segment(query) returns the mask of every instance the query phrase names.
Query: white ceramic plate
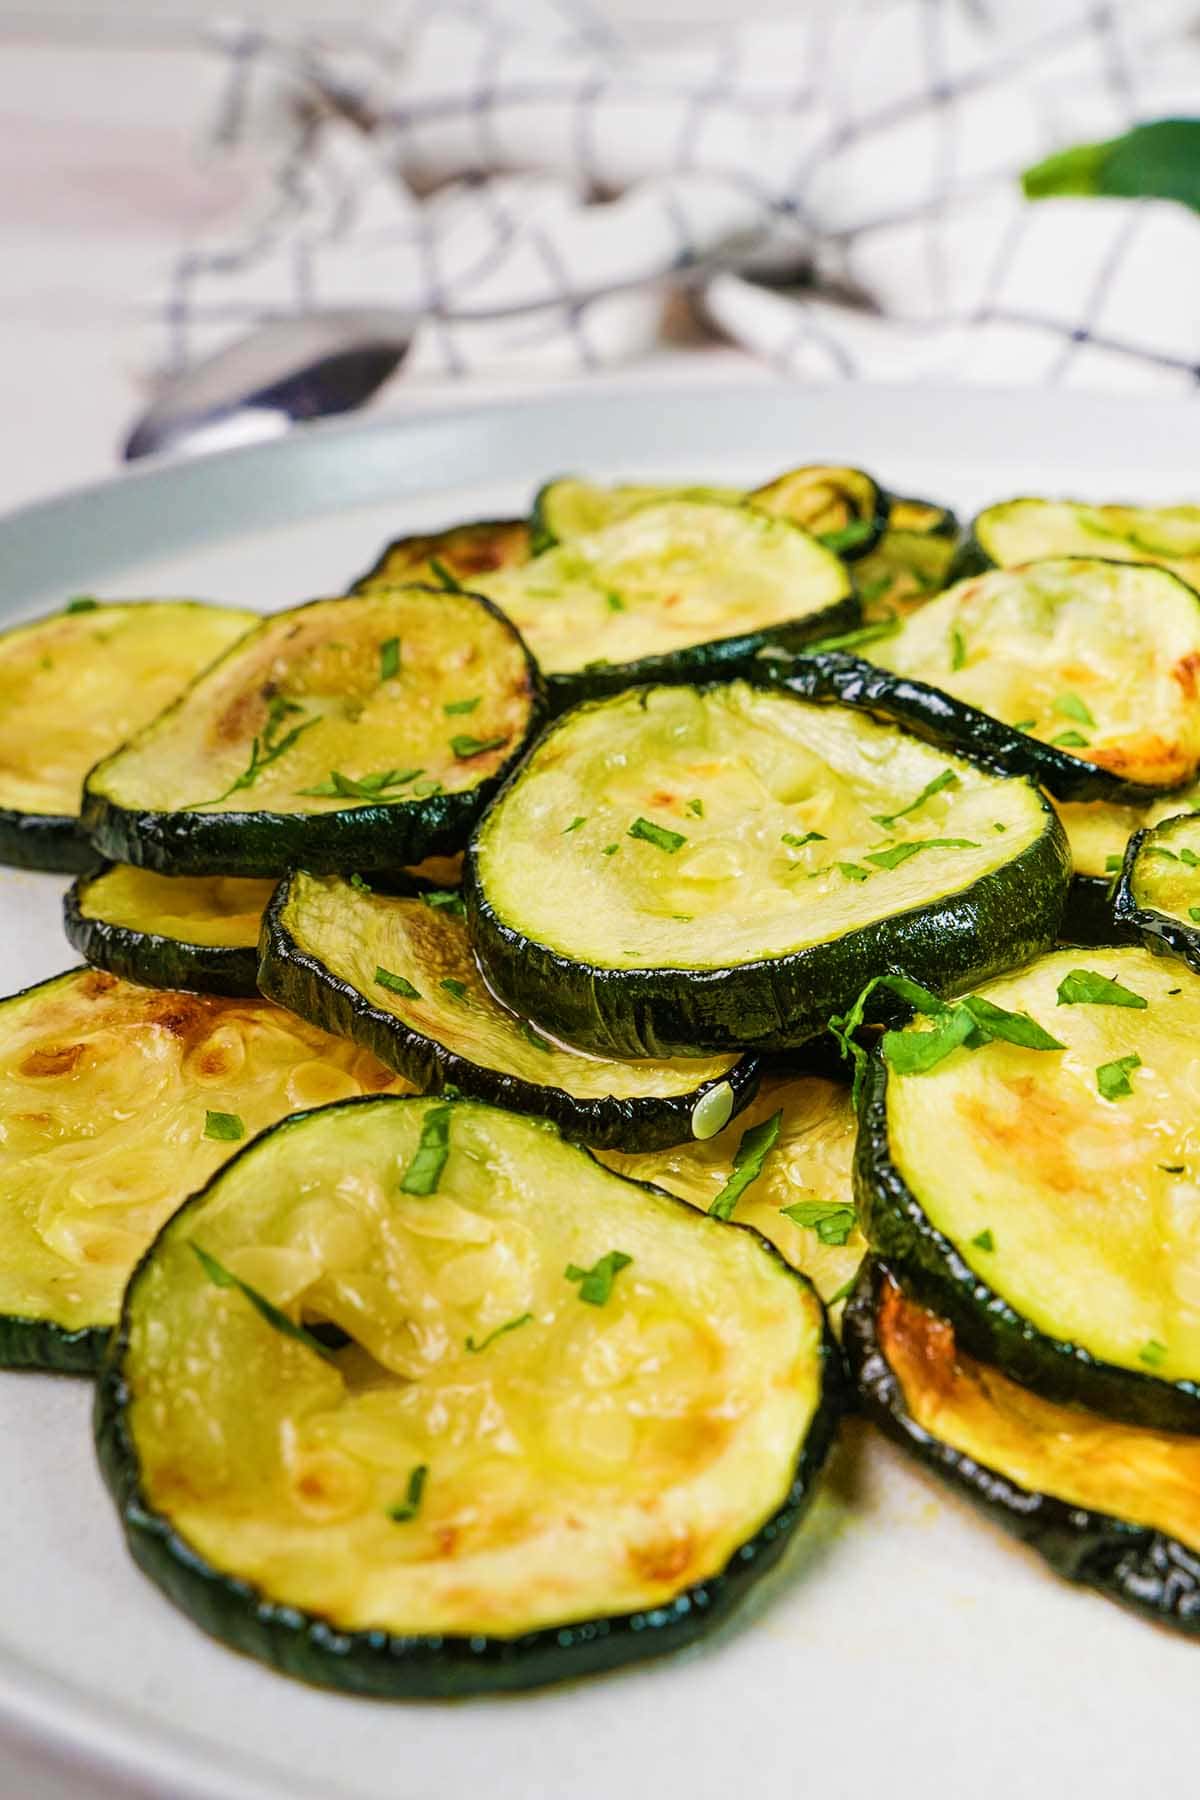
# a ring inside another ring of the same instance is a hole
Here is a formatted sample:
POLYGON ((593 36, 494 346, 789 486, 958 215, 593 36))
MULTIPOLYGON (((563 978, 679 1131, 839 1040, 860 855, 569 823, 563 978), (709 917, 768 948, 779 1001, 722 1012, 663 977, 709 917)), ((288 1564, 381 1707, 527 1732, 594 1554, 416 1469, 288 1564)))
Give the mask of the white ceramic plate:
MULTIPOLYGON (((671 1661, 522 1698, 456 1704, 368 1703, 304 1689, 206 1640, 130 1564, 91 1453, 87 1384, 15 1373, 0 1380, 0 1727, 25 1758, 54 1758, 68 1791, 267 1800, 529 1800, 533 1797, 792 1800, 796 1797, 969 1795, 973 1800, 1176 1791, 1200 1670, 1195 1648, 1068 1586, 858 1428, 848 1429, 786 1568, 735 1625, 706 1647, 671 1661)), ((1075 395, 757 384, 736 389, 604 390, 482 410, 318 428, 268 447, 142 472, 0 521, 0 614, 7 623, 84 590, 109 596, 195 594, 268 608, 344 587, 394 534, 526 507, 536 483, 552 473, 759 480, 796 461, 859 461, 901 492, 926 493, 965 508, 1020 492, 1194 501, 1200 482, 1200 405, 1075 395)), ((59 879, 0 870, 0 992, 71 965, 58 925, 59 879)))

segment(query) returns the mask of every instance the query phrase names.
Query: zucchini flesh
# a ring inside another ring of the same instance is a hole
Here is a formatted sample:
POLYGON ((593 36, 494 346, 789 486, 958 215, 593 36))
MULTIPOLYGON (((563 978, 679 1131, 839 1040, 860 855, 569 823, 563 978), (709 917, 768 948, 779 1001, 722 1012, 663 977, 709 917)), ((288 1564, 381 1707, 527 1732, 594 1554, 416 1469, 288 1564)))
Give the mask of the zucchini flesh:
POLYGON ((923 1465, 1007 1530, 1039 1552, 1059 1574, 1107 1595, 1154 1621, 1192 1633, 1200 1631, 1200 1448, 1194 1437, 1123 1424, 1039 1398, 960 1348, 952 1325, 909 1299, 884 1266, 876 1264, 863 1277, 846 1311, 844 1340, 865 1409, 873 1421, 923 1465))
POLYGON ((258 940, 264 909, 274 889, 273 882, 211 876, 169 877, 123 864, 108 864, 77 878, 64 899, 64 927, 69 942, 94 966, 145 985, 250 997, 257 993, 258 940))
POLYGON ((604 527, 548 549, 527 564, 478 579, 473 588, 490 598, 516 624, 549 681, 556 707, 588 695, 616 691, 645 679, 690 679, 707 669, 737 667, 766 645, 796 649, 813 638, 856 622, 859 612, 839 558, 797 528, 749 507, 690 500, 674 500, 642 507, 604 527))
MULTIPOLYGON (((1137 946, 1093 951, 1061 950, 980 990, 985 1001, 1032 1018, 1064 1048, 1035 1050, 1000 1041, 954 1050, 926 1072, 906 1072, 877 1058, 864 1093, 855 1171, 860 1209, 869 1240, 911 1290, 953 1322, 965 1347, 1050 1399, 1078 1403, 1132 1422, 1193 1432, 1200 1430, 1200 1317, 1191 1298, 1200 1264, 1194 1149, 1195 1042, 1200 1018, 1200 977, 1137 946), (1078 992, 1081 972, 1094 992, 1100 976, 1124 989, 1124 1003, 1060 998, 1061 983, 1078 992)), ((902 1045, 928 1024, 922 1020, 898 1035, 902 1045)))
POLYGON ((160 1224, 231 1154, 233 1126, 210 1125, 209 1114, 240 1123, 245 1138, 295 1109, 400 1084, 370 1056, 261 1001, 234 1001, 130 986, 99 970, 75 970, 1 1001, 0 1071, 0 1364, 89 1372, 96 1366, 129 1274, 160 1224))
POLYGON ((316 869, 394 867, 459 848, 474 818, 535 731, 541 714, 540 684, 524 646, 510 624, 486 602, 467 594, 411 586, 310 604, 266 618, 145 729, 91 772, 85 788, 85 824, 106 856, 169 874, 275 875, 294 862, 316 869))
POLYGON ((847 1085, 820 1078, 775 1074, 765 1078, 757 1097, 743 1113, 713 1138, 642 1155, 614 1149, 602 1154, 601 1161, 625 1175, 663 1187, 707 1212, 734 1172, 736 1153, 745 1135, 781 1113, 779 1133, 760 1174, 737 1203, 733 1217, 770 1240, 791 1266, 809 1278, 831 1313, 840 1306, 865 1254, 866 1242, 856 1222, 845 1216, 854 1203, 851 1187, 856 1114, 847 1085), (800 1218, 784 1215, 786 1207, 805 1209, 800 1218))
POLYGON ((559 477, 543 485, 535 497, 532 516, 532 535, 535 554, 556 544, 570 542, 625 519, 644 508, 677 501, 733 505, 745 503, 745 491, 706 484, 619 484, 607 488, 575 477, 559 477))
POLYGON ((445 572, 467 587, 479 576, 526 561, 530 554, 530 530, 525 520, 507 520, 469 522, 436 533, 401 537, 387 544, 372 568, 355 582, 351 592, 364 592, 380 586, 422 584, 445 586, 445 572))
POLYGON ((890 524, 875 548, 855 564, 854 575, 866 625, 886 624, 896 617, 904 617, 948 585, 955 551, 954 541, 938 535, 895 529, 890 524))
POLYGON ((959 524, 955 512, 939 503, 912 496, 893 496, 888 517, 889 529, 925 537, 938 537, 955 541, 959 533, 959 524))
POLYGON ((97 1444, 135 1556, 176 1602, 214 1634, 307 1680, 379 1695, 449 1694, 536 1685, 672 1648, 711 1627, 783 1550, 833 1433, 838 1372, 817 1296, 757 1234, 706 1219, 678 1201, 615 1175, 540 1123, 463 1101, 362 1101, 302 1116, 259 1138, 169 1222, 133 1279, 97 1398, 97 1444), (445 1149, 433 1180, 402 1187, 431 1131, 445 1149), (281 1312, 294 1327, 336 1326, 341 1349, 316 1349, 277 1327, 281 1312), (196 1249, 277 1309, 272 1323, 235 1285, 216 1285, 196 1249), (608 1260, 609 1275, 582 1305, 581 1278, 608 1260))
POLYGON ((77 600, 64 611, 0 634, 0 860, 24 867, 76 871, 95 861, 79 819, 82 787, 87 771, 174 699, 184 685, 256 622, 257 614, 190 601, 96 602, 77 600))
POLYGON ((1019 961, 1052 941, 1068 879, 1066 843, 1046 801, 1029 783, 999 778, 850 708, 812 704, 771 689, 738 682, 709 688, 652 688, 579 708, 547 733, 481 824, 468 854, 464 887, 475 945, 492 986, 515 1011, 543 1020, 572 1042, 615 1055, 689 1054, 706 1048, 785 1047, 812 1038, 878 969, 899 964, 942 989, 1019 961))
POLYGON ((451 1085, 466 1095, 551 1119, 592 1146, 617 1145, 650 1149, 683 1141, 729 1117, 753 1097, 758 1081, 758 1062, 752 1056, 662 1061, 601 1059, 556 1041, 501 1006, 485 984, 473 957, 462 913, 446 906, 446 896, 379 896, 336 878, 300 873, 282 883, 266 917, 259 982, 263 993, 325 1029, 356 1040, 427 1093, 451 1085))
POLYGON ((1161 507, 1098 505, 1024 497, 990 506, 974 518, 968 542, 968 553, 977 565, 1011 566, 1044 559, 1070 556, 1099 557, 1126 562, 1159 564, 1192 585, 1200 584, 1200 507, 1189 505, 1161 507))
POLYGON ((1148 949, 1164 949, 1181 957, 1193 971, 1200 973, 1200 815, 1193 811, 1176 815, 1138 833, 1130 840, 1115 897, 1116 919, 1141 934, 1148 949))
POLYGON ((1147 790, 1144 796, 1194 780, 1200 763, 1200 708, 1196 701, 1200 659, 1200 595, 1162 569, 1083 559, 1061 559, 963 580, 907 618, 897 633, 870 646, 871 659, 902 678, 933 685, 959 705, 950 709, 948 723, 965 749, 983 713, 1007 728, 1008 746, 981 740, 983 749, 1015 758, 1013 766, 1030 769, 1060 798, 1089 798, 1084 786, 1090 772, 1099 798, 1106 783, 1147 790))

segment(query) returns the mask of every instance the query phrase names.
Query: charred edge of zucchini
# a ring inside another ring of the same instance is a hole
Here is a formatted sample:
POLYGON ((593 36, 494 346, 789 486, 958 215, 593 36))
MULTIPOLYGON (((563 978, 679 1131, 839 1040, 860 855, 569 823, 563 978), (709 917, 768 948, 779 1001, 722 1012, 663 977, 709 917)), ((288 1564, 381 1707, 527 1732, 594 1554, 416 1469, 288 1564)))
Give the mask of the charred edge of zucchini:
POLYGON ((111 1334, 108 1327, 88 1326, 71 1329, 46 1319, 16 1315, 0 1315, 0 1369, 41 1373, 92 1376, 98 1370, 111 1334))
POLYGON ((1136 941, 1140 941, 1147 949, 1179 957, 1193 972, 1200 974, 1200 925, 1192 927, 1179 920, 1152 909, 1137 906, 1132 890, 1133 875, 1139 851, 1156 828, 1144 828, 1133 834, 1128 843, 1113 902, 1116 920, 1136 941))
MULTIPOLYGON (((426 1094, 440 1094, 449 1085, 465 1096, 518 1113, 548 1118, 568 1137, 599 1149, 652 1150, 667 1148, 690 1140, 692 1111, 703 1095, 724 1084, 733 1092, 733 1118, 755 1097, 762 1076, 760 1059, 747 1053, 726 1073, 714 1076, 687 1093, 668 1096, 581 1098, 555 1086, 538 1084, 462 1057, 449 1046, 416 1030, 394 1014, 373 1006, 367 996, 338 976, 298 944, 283 919, 292 888, 290 875, 278 887, 264 916, 259 955, 258 992, 323 1029, 359 1044, 426 1094)), ((386 891, 401 897, 420 893, 420 887, 393 880, 386 891)))
POLYGON ((449 571, 466 585, 471 575, 489 572, 511 560, 501 552, 482 558, 476 553, 464 557, 459 545, 486 541, 492 536, 502 543, 510 534, 516 543, 529 529, 527 522, 519 518, 508 517, 467 522, 430 533, 403 535, 387 542, 372 565, 350 585, 348 593, 356 596, 386 581, 401 585, 412 578, 407 572, 421 567, 432 558, 442 561, 449 571), (399 564, 394 577, 388 575, 388 564, 395 561, 399 564))
POLYGON ((909 1413, 902 1387, 882 1347, 877 1326, 880 1304, 894 1276, 886 1264, 869 1258, 861 1271, 843 1316, 843 1345, 862 1411, 894 1442, 1000 1526, 1041 1555, 1058 1575, 1101 1593, 1150 1620, 1192 1634, 1200 1634, 1200 1555, 1163 1533, 1029 1489, 930 1434, 909 1413))
POLYGON ((33 871, 77 874, 91 868, 96 862, 96 853, 77 816, 27 813, 7 808, 0 808, 0 864, 33 871))
POLYGON ((929 684, 877 667, 864 660, 837 651, 800 656, 790 664, 761 661, 759 667, 785 689, 807 699, 833 700, 868 710, 876 717, 900 725, 939 748, 957 753, 998 774, 1028 776, 1058 799, 1066 801, 1104 800, 1145 807, 1162 794, 1160 789, 1128 781, 1029 736, 929 684))
POLYGON ((854 1163, 854 1192, 862 1228, 873 1250, 890 1265, 904 1290, 947 1320, 968 1353, 990 1363, 1046 1399, 1091 1409, 1123 1421, 1169 1431, 1200 1434, 1200 1384, 1190 1380, 1172 1382, 1100 1360, 1080 1345, 1047 1336, 977 1275, 952 1242, 932 1224, 891 1157, 886 1107, 888 1070, 879 1048, 870 1057, 859 1101, 859 1124, 854 1163))
MULTIPOLYGON (((774 1513, 734 1551, 724 1568, 654 1608, 537 1629, 514 1638, 442 1634, 399 1636, 380 1630, 346 1631, 292 1606, 268 1600, 252 1583, 210 1566, 148 1502, 141 1488, 138 1459, 127 1416, 132 1396, 120 1369, 129 1344, 131 1310, 139 1281, 154 1254, 156 1239, 142 1256, 127 1286, 120 1320, 111 1336, 95 1388, 93 1431, 101 1472, 118 1510, 131 1554, 144 1573, 193 1621, 215 1638, 296 1679, 318 1686, 375 1698, 445 1698, 530 1689, 610 1670, 683 1648, 708 1634, 736 1611, 750 1589, 779 1561, 806 1512, 850 1394, 844 1361, 823 1307, 818 1402, 797 1458, 789 1491, 774 1513)), ((821 1303, 809 1279, 790 1267, 773 1245, 750 1227, 732 1223, 732 1229, 750 1232, 770 1256, 821 1303)), ((163 1226, 164 1231, 207 1198, 203 1187, 163 1226)), ((634 1184, 691 1211, 688 1203, 647 1183, 634 1184)), ((300 1113, 269 1129, 292 1126, 309 1115, 300 1113)), ((247 1145, 217 1172, 222 1174, 253 1145, 247 1145)), ((368 1095, 340 1106, 378 1103, 368 1095)))
POLYGON ((92 965, 138 985, 243 998, 257 996, 257 950, 251 947, 202 945, 154 932, 142 932, 83 913, 82 902, 87 886, 114 866, 108 862, 96 864, 94 854, 87 870, 69 888, 63 898, 63 926, 68 942, 92 965))

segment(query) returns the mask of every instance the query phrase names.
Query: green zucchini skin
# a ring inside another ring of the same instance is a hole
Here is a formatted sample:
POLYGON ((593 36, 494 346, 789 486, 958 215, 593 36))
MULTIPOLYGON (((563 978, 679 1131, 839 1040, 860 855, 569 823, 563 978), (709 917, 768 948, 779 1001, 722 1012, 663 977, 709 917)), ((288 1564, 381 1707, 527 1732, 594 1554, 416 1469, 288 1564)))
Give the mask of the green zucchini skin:
POLYGON ((1073 875, 1059 932, 1060 941, 1085 947, 1096 947, 1139 942, 1138 933, 1127 924, 1117 919, 1114 910, 1114 896, 1109 879, 1077 873, 1073 875))
POLYGON ((1191 927, 1163 913, 1137 905, 1132 892, 1133 872, 1139 849, 1152 833, 1151 828, 1145 828, 1135 833, 1128 843, 1115 895, 1115 916, 1122 926, 1149 950, 1163 952, 1178 957, 1194 972, 1200 974, 1200 927, 1191 927))
MULTIPOLYGON (((455 1635, 396 1636, 382 1631, 342 1631, 321 1618, 266 1599, 252 1584, 208 1566, 148 1502, 140 1487, 137 1453, 129 1426, 130 1393, 120 1369, 129 1340, 132 1296, 154 1250, 151 1245, 134 1272, 96 1384, 92 1426, 101 1471, 116 1505, 133 1559, 181 1610, 210 1635, 295 1678, 318 1686, 375 1698, 447 1698, 525 1690, 608 1670, 684 1648, 718 1627, 780 1558, 808 1509, 817 1477, 831 1448, 849 1392, 842 1356, 825 1316, 821 1347, 821 1394, 782 1505, 716 1574, 691 1586, 662 1607, 537 1630, 513 1638, 455 1635)), ((203 1188, 184 1205, 191 1210, 206 1197, 203 1188)), ((778 1252, 762 1238, 770 1255, 787 1268, 778 1252)), ((807 1278, 790 1269, 793 1278, 811 1288, 807 1278)), ((303 1113, 282 1122, 291 1127, 303 1113)))
POLYGON ((901 1386, 880 1344, 876 1325, 878 1301, 887 1282, 895 1277, 885 1264, 870 1258, 864 1264, 843 1315, 843 1345, 862 1411, 885 1435, 999 1526, 1038 1553, 1060 1577, 1097 1591, 1151 1621, 1200 1636, 1200 1555, 1163 1533, 1026 1488, 931 1435, 907 1411, 901 1386))
MULTIPOLYGON (((291 878, 280 883, 263 918, 257 991, 313 1024, 361 1045, 428 1095, 452 1086, 466 1097, 553 1121, 566 1136, 599 1149, 650 1150, 667 1148, 691 1139, 691 1114, 700 1096, 726 1083, 734 1093, 732 1118, 754 1099, 762 1074, 761 1059, 747 1053, 725 1074, 716 1076, 687 1094, 655 1097, 583 1099, 557 1087, 538 1084, 461 1057, 450 1046, 422 1034, 394 1015, 372 1005, 367 996, 339 977, 297 943, 285 922, 291 878)), ((388 891, 420 892, 416 883, 406 889, 393 882, 388 891)))
POLYGON ((30 1370, 42 1373, 91 1376, 98 1370, 111 1334, 106 1327, 88 1326, 72 1330, 48 1320, 0 1314, 0 1368, 7 1370, 30 1370))
POLYGON ((0 863, 17 868, 55 873, 80 873, 92 867, 96 859, 94 849, 78 818, 65 815, 26 814, 9 808, 0 808, 0 863))
POLYGON ((81 903, 83 890, 92 879, 106 872, 111 864, 95 864, 94 854, 88 870, 69 887, 63 899, 63 921, 66 938, 88 963, 139 985, 214 994, 237 998, 257 995, 257 949, 247 947, 200 945, 152 932, 138 932, 83 913, 81 903))
POLYGON ((1095 1359, 1083 1346, 1048 1337, 975 1274, 952 1242, 933 1226, 891 1157, 886 1113, 887 1065, 877 1047, 870 1056, 860 1095, 854 1170, 854 1192, 862 1228, 874 1252, 890 1265, 904 1290, 950 1322, 964 1348, 1049 1400, 1081 1406, 1117 1419, 1169 1431, 1200 1434, 1200 1384, 1193 1381, 1172 1382, 1095 1359))
POLYGON ((807 699, 835 700, 871 711, 875 716, 903 726, 935 746, 961 754, 996 773, 1028 776, 1058 799, 1066 801, 1105 800, 1144 807, 1158 797, 1161 790, 1126 781, 1029 736, 926 683, 898 675, 839 651, 800 656, 789 665, 766 661, 760 664, 784 689, 807 699))

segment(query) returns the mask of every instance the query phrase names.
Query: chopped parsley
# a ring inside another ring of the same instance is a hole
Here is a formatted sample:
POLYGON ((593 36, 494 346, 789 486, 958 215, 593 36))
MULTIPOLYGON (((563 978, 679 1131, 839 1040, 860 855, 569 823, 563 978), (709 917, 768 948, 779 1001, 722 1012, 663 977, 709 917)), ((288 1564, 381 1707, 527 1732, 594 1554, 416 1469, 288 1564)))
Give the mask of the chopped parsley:
POLYGON ((930 1030, 916 1032, 890 1030, 884 1033, 882 1044, 883 1055, 890 1067, 902 1074, 923 1073, 934 1067, 974 1033, 974 1022, 964 1007, 952 1007, 939 1014, 930 1030))
POLYGON ((405 770, 393 769, 370 773, 356 778, 348 776, 337 770, 332 770, 325 782, 298 792, 307 796, 375 799, 385 795, 388 790, 407 785, 424 772, 419 768, 405 770))
POLYGON ((349 885, 357 891, 368 894, 372 894, 373 890, 370 886, 360 874, 356 872, 352 872, 349 877, 349 885))
POLYGON ((449 1138, 452 1108, 447 1104, 431 1108, 424 1116, 418 1148, 400 1183, 400 1192, 411 1195, 426 1197, 436 1192, 449 1154, 449 1138))
POLYGON ((801 835, 786 833, 782 834, 780 841, 791 848, 800 849, 813 842, 823 842, 828 841, 826 835, 815 831, 810 831, 801 835))
POLYGON ((1089 740, 1075 730, 1071 729, 1058 734, 1049 740, 1050 744, 1054 746, 1073 748, 1089 747, 1089 740))
POLYGON ((1157 1340, 1151 1339, 1138 1352, 1139 1359, 1143 1364, 1152 1369, 1161 1367, 1165 1361, 1168 1353, 1167 1346, 1157 1340))
POLYGON ((687 810, 695 816, 704 818, 704 804, 702 799, 698 798, 693 798, 688 800, 687 805, 687 810))
POLYGON ((481 1340, 476 1341, 472 1334, 465 1339, 465 1348, 471 1353, 479 1353, 487 1349, 494 1341, 533 1320, 534 1315, 528 1311, 495 1328, 481 1340))
POLYGON ((995 833, 1003 833, 1007 831, 1007 826, 1001 822, 993 822, 992 828, 995 833))
POLYGON ((413 783, 413 795, 423 798, 434 797, 442 792, 442 783, 434 779, 427 779, 413 783))
POLYGON ((708 1208, 709 1215, 728 1222, 742 1194, 761 1174, 767 1156, 778 1140, 782 1123, 782 1108, 764 1122, 744 1132, 734 1156, 731 1175, 708 1208))
POLYGON ((1061 981, 1057 990, 1057 1004, 1082 1004, 1109 1005, 1141 1010, 1147 1009, 1148 1001, 1116 981, 1092 971, 1076 969, 1069 972, 1061 981))
POLYGON ((381 966, 376 966, 374 978, 376 984, 402 997, 409 999, 421 1000, 423 996, 408 979, 381 966))
POLYGON ((602 853, 605 856, 611 856, 617 853, 621 846, 615 842, 603 848, 602 853))
POLYGON ((1118 854, 1108 854, 1105 859, 1105 871, 1108 873, 1116 873, 1120 871, 1123 865, 1123 856, 1118 854))
POLYGON ((966 662, 966 647, 965 640, 961 631, 955 628, 950 632, 951 648, 950 667, 952 671, 957 671, 963 668, 966 662))
POLYGON ((245 1136, 245 1127, 242 1118, 238 1114, 220 1111, 206 1110, 203 1136, 211 1140, 237 1142, 245 1136))
POLYGON ((281 738, 278 734, 286 718, 304 711, 299 705, 276 694, 269 700, 266 722, 261 733, 253 738, 249 763, 227 789, 213 799, 193 804, 197 806, 216 805, 235 793, 252 786, 262 771, 283 756, 310 727, 318 723, 316 716, 306 717, 286 731, 281 738))
POLYGON ((389 681, 398 675, 401 663, 400 650, 400 641, 398 637, 391 637, 380 644, 380 682, 389 681))
POLYGON ((1069 718, 1091 729, 1096 729, 1096 721, 1084 701, 1072 692, 1058 695, 1052 702, 1052 710, 1061 716, 1069 718))
POLYGON ((802 1227, 813 1230, 822 1244, 833 1246, 845 1246, 858 1220, 853 1207, 842 1204, 817 1201, 813 1202, 801 1201, 782 1208, 780 1213, 802 1227))
POLYGON ((597 1260, 588 1270, 571 1263, 564 1270, 564 1278, 571 1282, 580 1284, 578 1298, 585 1303, 596 1306, 604 1306, 610 1297, 616 1275, 631 1264, 633 1258, 618 1250, 611 1250, 597 1260))
POLYGON ((67 614, 76 614, 96 610, 101 603, 93 596, 78 596, 73 598, 67 603, 65 610, 67 614))
POLYGON ((424 1490, 429 1471, 427 1465, 422 1464, 415 1467, 410 1474, 406 1491, 405 1499, 388 1509, 388 1517, 394 1522, 401 1523, 410 1521, 416 1518, 420 1512, 424 1490))
POLYGON ((1025 733, 1031 731, 1036 725, 1036 719, 1027 719, 1015 722, 1011 728, 1016 731, 1025 733))
POLYGON ((625 602, 617 592, 611 590, 606 593, 606 604, 609 610, 614 613, 619 613, 627 610, 625 602))
POLYGON ((467 715, 474 711, 480 703, 480 695, 466 699, 445 703, 443 707, 444 714, 448 716, 467 715))
POLYGON ((466 984, 459 979, 450 977, 441 979, 438 986, 460 1001, 465 1001, 468 996, 468 989, 466 984))
POLYGON ((911 802, 889 815, 873 815, 873 822, 886 828, 891 826, 895 821, 916 811, 935 795, 949 787, 958 785, 959 777, 955 771, 947 769, 931 780, 917 795, 911 802))
POLYGON ((431 556, 428 566, 439 584, 447 591, 459 593, 463 593, 467 591, 453 573, 440 559, 431 556))
POLYGON ((313 1334, 298 1324, 265 1296, 224 1267, 218 1260, 193 1240, 189 1240, 190 1247, 209 1280, 218 1288, 235 1289, 245 1297, 264 1321, 281 1334, 297 1341, 327 1361, 332 1359, 329 1349, 313 1334))
POLYGON ((1095 1071, 1098 1091, 1103 1098, 1110 1101, 1131 1095, 1133 1091, 1129 1078, 1130 1073, 1141 1065, 1141 1058, 1135 1052, 1097 1067, 1095 1071))
POLYGON ((970 1240, 972 1245, 985 1252, 993 1252, 995 1248, 995 1240, 991 1230, 986 1228, 970 1240))
POLYGON ((870 542, 875 534, 875 525, 873 521, 862 519, 852 519, 841 527, 817 534, 819 542, 826 548, 837 554, 870 542))
POLYGON ((1200 865, 1200 856, 1188 846, 1181 846, 1179 853, 1179 858, 1186 866, 1194 868, 1200 865))
POLYGON ((959 849, 980 847, 975 841, 956 838, 934 838, 925 840, 915 840, 897 844, 885 850, 868 854, 867 860, 883 869, 892 870, 917 853, 934 848, 959 849))
POLYGON ((902 623, 897 615, 887 620, 859 627, 848 632, 813 641, 805 647, 805 654, 817 654, 828 651, 849 650, 895 635, 902 623))
POLYGON ((839 861, 834 865, 842 876, 846 879, 858 882, 864 881, 870 878, 870 871, 863 868, 859 865, 852 862, 845 862, 839 861))
POLYGON ((496 736, 489 739, 479 739, 469 734, 457 734, 450 739, 450 748, 457 759, 464 760, 501 747, 507 743, 508 739, 507 735, 496 736))
POLYGON ((574 832, 586 822, 587 815, 576 815, 568 825, 563 830, 561 835, 567 835, 574 832))
POLYGON ((533 1047, 545 1053, 552 1053, 553 1047, 528 1021, 522 1020, 519 1024, 518 1029, 523 1039, 533 1047))
POLYGON ((1189 906, 1188 911, 1189 917, 1193 922, 1200 923, 1200 906, 1189 906))
POLYGON ((626 836, 644 841, 669 854, 675 854, 687 841, 686 836, 639 816, 628 829, 626 836))
POLYGON ((436 911, 445 911, 456 916, 465 917, 465 904, 460 890, 450 889, 433 889, 423 893, 420 897, 425 905, 436 911))
POLYGON ((961 1043, 973 1050, 997 1038, 1034 1050, 1060 1050, 1065 1047, 1026 1014, 1009 1012, 974 994, 954 1003, 946 1001, 904 975, 882 975, 871 978, 847 1013, 830 1018, 829 1028, 844 1056, 854 1063, 854 1098, 856 1102, 866 1065, 866 1053, 854 1037, 863 1022, 866 1004, 876 989, 883 988, 934 1021, 932 1029, 924 1032, 892 1031, 884 1033, 883 1054, 890 1065, 902 1073, 919 1073, 935 1066, 961 1043))

